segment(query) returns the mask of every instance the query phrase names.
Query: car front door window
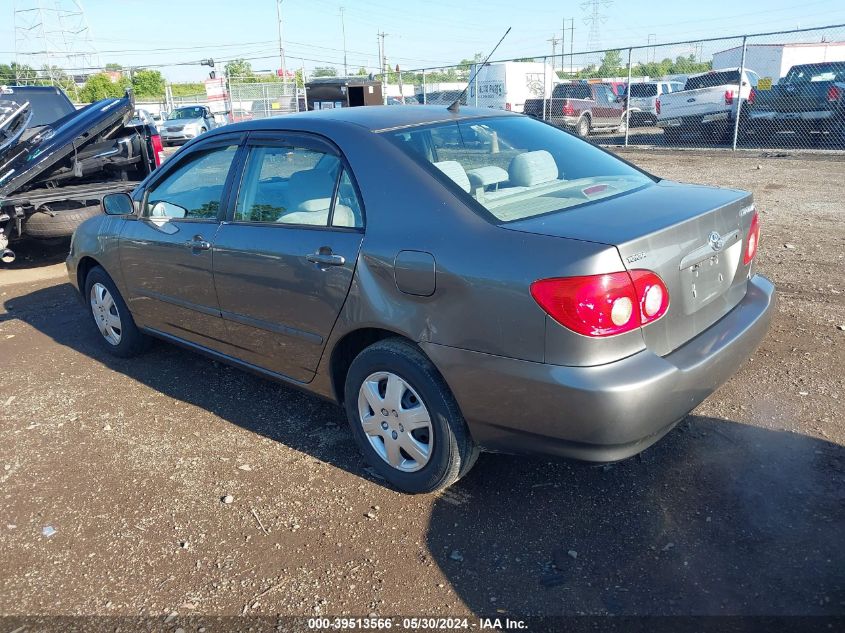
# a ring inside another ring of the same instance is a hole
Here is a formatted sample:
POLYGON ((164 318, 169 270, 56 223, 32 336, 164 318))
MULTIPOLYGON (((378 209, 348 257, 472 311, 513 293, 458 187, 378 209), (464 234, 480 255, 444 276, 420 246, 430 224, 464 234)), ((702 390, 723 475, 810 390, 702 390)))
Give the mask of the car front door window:
POLYGON ((237 144, 196 153, 196 157, 190 157, 151 189, 148 193, 145 208, 145 215, 151 219, 167 220, 172 219, 207 220, 216 220, 219 214, 226 180, 237 150, 237 144))

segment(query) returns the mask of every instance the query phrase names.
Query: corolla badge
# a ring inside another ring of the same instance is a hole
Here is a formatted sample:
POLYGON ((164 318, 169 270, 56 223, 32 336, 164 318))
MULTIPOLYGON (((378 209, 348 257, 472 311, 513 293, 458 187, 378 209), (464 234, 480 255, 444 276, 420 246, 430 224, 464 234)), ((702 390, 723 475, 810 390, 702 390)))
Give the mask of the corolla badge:
POLYGON ((724 246, 724 240, 722 236, 716 231, 712 231, 708 236, 708 240, 709 244, 714 251, 718 252, 722 250, 724 246))

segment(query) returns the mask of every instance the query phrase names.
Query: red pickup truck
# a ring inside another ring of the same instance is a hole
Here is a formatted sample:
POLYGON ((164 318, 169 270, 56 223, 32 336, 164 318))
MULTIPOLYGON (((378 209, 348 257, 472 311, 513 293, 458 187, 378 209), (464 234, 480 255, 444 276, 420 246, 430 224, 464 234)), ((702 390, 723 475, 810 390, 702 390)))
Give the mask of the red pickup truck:
POLYGON ((601 83, 572 82, 557 84, 554 88, 550 99, 527 99, 524 106, 524 113, 529 115, 569 129, 581 137, 585 137, 594 129, 611 129, 625 132, 625 98, 614 93, 610 85, 601 83))

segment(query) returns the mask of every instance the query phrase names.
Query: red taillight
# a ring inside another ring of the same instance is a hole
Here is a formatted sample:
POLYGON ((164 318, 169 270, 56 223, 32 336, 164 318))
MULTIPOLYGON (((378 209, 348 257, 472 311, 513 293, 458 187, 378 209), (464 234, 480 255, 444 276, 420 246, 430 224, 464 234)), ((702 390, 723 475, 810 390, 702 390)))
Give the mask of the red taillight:
POLYGON ((161 165, 164 159, 164 150, 160 135, 151 135, 151 142, 153 151, 155 166, 158 167, 161 165))
POLYGON ((512 110, 512 106, 511 103, 507 103, 507 101, 505 105, 505 109, 506 111, 510 111, 512 110))
POLYGON ((734 96, 734 92, 731 90, 726 90, 725 92, 724 99, 725 105, 731 105, 733 102, 734 96))
POLYGON ((569 116, 573 116, 575 115, 575 111, 574 106, 570 103, 565 103, 563 106, 562 111, 563 115, 569 116))
POLYGON ((656 99, 655 103, 656 113, 657 114, 659 115, 661 112, 661 104, 660 99, 656 99))
POLYGON ((841 91, 839 87, 835 85, 828 86, 827 97, 828 102, 834 102, 839 100, 841 96, 841 91))
POLYGON ((753 105, 755 101, 756 97, 756 89, 752 88, 750 92, 747 100, 750 105, 753 105))
POLYGON ((757 211, 755 211, 746 240, 746 246, 743 260, 745 265, 748 265, 754 258, 758 248, 760 236, 760 230, 759 215, 757 211))
POLYGON ((564 326, 582 335, 594 337, 612 336, 630 331, 659 319, 667 311, 669 303, 668 291, 659 276, 648 270, 634 270, 609 274, 538 280, 531 284, 530 290, 533 298, 547 313, 564 326))

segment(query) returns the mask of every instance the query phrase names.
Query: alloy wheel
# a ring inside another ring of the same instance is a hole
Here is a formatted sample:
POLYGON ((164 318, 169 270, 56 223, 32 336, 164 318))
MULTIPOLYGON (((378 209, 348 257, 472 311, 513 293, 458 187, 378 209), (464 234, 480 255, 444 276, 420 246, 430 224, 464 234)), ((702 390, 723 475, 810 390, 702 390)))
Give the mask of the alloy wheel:
POLYGON ((429 411, 413 387, 401 377, 391 372, 376 372, 366 378, 359 389, 358 406, 359 420, 370 444, 377 454, 392 467, 403 472, 414 472, 423 468, 430 460, 434 444, 433 430, 429 411))
POLYGON ((102 283, 95 283, 92 287, 90 293, 91 308, 96 324, 106 341, 115 346, 119 345, 122 337, 122 327, 120 315, 116 306, 114 299, 108 289, 102 283))

